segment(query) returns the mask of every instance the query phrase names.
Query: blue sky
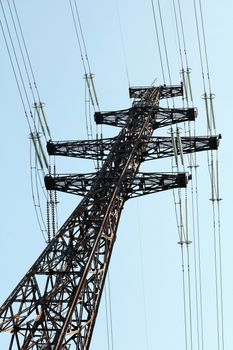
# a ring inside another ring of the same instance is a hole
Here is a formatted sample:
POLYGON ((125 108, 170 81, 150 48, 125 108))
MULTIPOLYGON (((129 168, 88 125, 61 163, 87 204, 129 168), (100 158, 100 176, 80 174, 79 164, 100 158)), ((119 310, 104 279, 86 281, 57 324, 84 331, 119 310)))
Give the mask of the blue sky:
MULTIPOLYGON (((172 193, 165 192, 126 202, 120 224, 110 269, 112 308, 114 332, 114 349, 135 349, 174 348, 185 349, 183 320, 181 262, 172 193), (144 288, 143 292, 141 270, 143 270, 144 288)), ((0 274, 1 278, 0 301, 4 301, 41 252, 45 245, 36 220, 31 194, 29 152, 29 133, 2 35, 0 42, 1 56, 1 133, 2 231, 0 237, 1 255, 0 274)), ((22 1, 16 2, 40 93, 54 140, 86 138, 84 111, 84 87, 83 70, 68 1, 22 1)), ((223 137, 219 151, 221 200, 222 249, 225 338, 226 349, 230 349, 233 341, 231 328, 233 311, 232 297, 233 285, 231 270, 232 263, 231 206, 232 192, 231 185, 231 117, 230 98, 233 54, 231 35, 233 6, 231 0, 217 1, 204 0, 203 5, 212 88, 216 95, 215 106, 217 130, 223 137)), ((116 4, 114 0, 88 1, 79 1, 78 5, 92 70, 95 75, 95 83, 101 110, 113 110, 130 107, 125 61, 122 46, 116 4)), ((118 0, 119 10, 130 81, 130 85, 149 85, 156 79, 157 84, 163 84, 150 1, 136 0, 118 0)), ((205 348, 217 349, 215 319, 213 241, 209 178, 205 153, 198 156, 201 249, 202 253, 204 338, 205 348)), ((199 112, 196 124, 198 135, 206 135, 206 122, 204 106, 201 96, 203 92, 192 1, 180 1, 182 7, 187 49, 192 75, 194 102, 199 112)), ((172 82, 177 85, 180 81, 178 49, 171 0, 161 1, 172 82)), ((106 325, 104 303, 102 303, 93 338, 92 349, 107 349, 106 325)), ((81 160, 57 159, 57 172, 88 172, 93 167, 91 162, 81 160)), ((67 195, 59 195, 59 220, 60 226, 77 204, 77 199, 67 195)), ((144 164, 143 169, 147 171, 171 171, 171 163, 168 159, 144 164)), ((118 129, 103 127, 104 137, 117 135, 118 129)), ((196 334, 194 330, 193 348, 197 349, 196 334)), ((165 129, 159 133, 167 136, 169 130, 165 129)), ((6 348, 4 344, 0 335, 0 346, 6 348)), ((182 101, 178 99, 176 105, 182 106, 182 101)))

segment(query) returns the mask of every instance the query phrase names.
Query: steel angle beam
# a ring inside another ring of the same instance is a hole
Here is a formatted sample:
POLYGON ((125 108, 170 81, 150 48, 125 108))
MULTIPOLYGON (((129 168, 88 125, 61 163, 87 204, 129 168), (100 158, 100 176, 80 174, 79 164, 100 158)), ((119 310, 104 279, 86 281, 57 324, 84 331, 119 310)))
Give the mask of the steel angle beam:
MULTIPOLYGON (((127 193, 126 198, 127 199, 149 194, 171 189, 186 187, 187 183, 190 178, 187 173, 179 173, 175 174, 171 173, 138 173, 132 181, 130 174, 126 175, 122 185, 123 188, 127 188, 126 193, 127 193)), ((56 177, 46 176, 45 181, 46 188, 49 190, 53 190, 84 196, 90 189, 96 178, 96 173, 91 173, 87 174, 58 175, 56 177)), ((107 188, 115 187, 117 183, 117 177, 113 172, 105 175, 104 185, 96 189, 96 193, 103 191, 107 188)))

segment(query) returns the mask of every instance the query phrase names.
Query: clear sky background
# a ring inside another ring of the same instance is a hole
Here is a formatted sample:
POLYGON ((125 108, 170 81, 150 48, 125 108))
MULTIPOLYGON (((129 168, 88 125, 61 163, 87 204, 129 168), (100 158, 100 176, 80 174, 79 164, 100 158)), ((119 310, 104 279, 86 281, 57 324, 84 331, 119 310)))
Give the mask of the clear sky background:
MULTIPOLYGON (((172 192, 166 192, 126 202, 120 224, 110 269, 114 349, 185 349, 183 307, 181 258, 172 192)), ((0 41, 1 63, 0 67, 1 81, 1 173, 0 302, 4 301, 44 248, 45 244, 36 219, 31 193, 29 151, 30 147, 29 132, 2 34, 0 41)), ((19 13, 37 83, 54 140, 86 139, 84 111, 84 87, 83 70, 68 1, 41 1, 15 0, 19 13)), ((233 5, 231 0, 216 1, 202 0, 212 87, 212 91, 216 94, 215 107, 217 130, 223 137, 219 151, 221 200, 221 223, 225 349, 232 349, 233 298, 232 212, 232 124, 231 91, 233 53, 232 46, 232 25, 233 5)), ((116 4, 115 0, 85 1, 77 2, 84 34, 101 110, 114 110, 130 107, 125 61, 116 4)), ((150 85, 155 79, 158 84, 163 84, 150 0, 118 0, 119 11, 130 82, 131 85, 150 85)), ((206 153, 198 156, 199 188, 199 203, 203 290, 204 349, 220 350, 217 345, 214 277, 213 226, 211 213, 210 188, 206 153)), ((203 100, 201 96, 203 92, 193 7, 193 0, 181 0, 188 57, 192 75, 194 102, 199 112, 196 123, 197 135, 206 135, 206 120, 203 100)), ((172 0, 162 0, 161 5, 172 81, 174 85, 180 82, 180 68, 172 0)), ((104 301, 104 297, 94 332, 91 349, 108 349, 104 301)), ((89 161, 62 159, 57 161, 57 173, 81 173, 91 171, 93 163, 89 161)), ((78 204, 79 198, 59 193, 59 227, 78 204)), ((171 171, 171 161, 167 160, 148 163, 141 168, 147 171, 171 171)), ((103 127, 104 137, 114 136, 120 130, 109 127, 103 127)), ((198 349, 197 342, 195 314, 193 317, 193 349, 198 349)), ((6 349, 5 339, 0 335, 0 349, 6 349)), ((159 134, 168 135, 168 129, 164 128, 159 134)), ((191 257, 191 272, 194 277, 194 265, 191 257)), ((191 300, 195 311, 194 293, 191 300)), ((176 105, 182 106, 182 101, 178 99, 176 105)))

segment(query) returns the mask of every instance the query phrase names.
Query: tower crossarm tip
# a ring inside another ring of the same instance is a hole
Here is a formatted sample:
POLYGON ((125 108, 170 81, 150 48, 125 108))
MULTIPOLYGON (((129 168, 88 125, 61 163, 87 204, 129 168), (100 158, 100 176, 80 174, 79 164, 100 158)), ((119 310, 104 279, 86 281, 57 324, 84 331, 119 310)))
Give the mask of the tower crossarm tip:
POLYGON ((184 188, 187 186, 188 182, 192 177, 187 173, 183 172, 183 173, 139 173, 135 177, 133 183, 128 194, 128 198, 133 198, 141 196, 159 192, 171 189, 180 188, 184 188))
MULTIPOLYGON (((116 139, 115 137, 111 138, 88 140, 56 141, 50 141, 47 143, 47 147, 49 155, 62 156, 78 158, 98 160, 105 160, 109 153, 116 139)), ((168 157, 174 156, 174 146, 171 137, 152 137, 148 143, 146 151, 144 152, 142 160, 145 161, 168 157)), ((213 136, 180 137, 183 154, 218 149, 221 135, 215 135, 213 136)), ((177 151, 179 155, 179 148, 177 145, 177 151)), ((118 156, 121 157, 120 150, 118 156)), ((175 136, 175 142, 178 142, 175 136)), ((127 140, 126 145, 127 147, 127 140)))
MULTIPOLYGON (((146 150, 143 155, 143 161, 153 160, 162 158, 171 157, 175 155, 174 148, 174 141, 175 143, 178 156, 181 152, 179 141, 175 135, 173 142, 171 137, 152 137, 148 143, 146 150)), ((218 149, 219 145, 220 135, 214 136, 205 136, 185 137, 181 137, 180 140, 182 147, 182 153, 187 154, 205 151, 218 149)))
POLYGON ((90 140, 82 140, 60 141, 49 141, 47 144, 47 148, 49 155, 64 156, 71 157, 88 159, 101 160, 106 157, 109 153, 116 139, 115 137, 111 138, 100 139, 90 140))

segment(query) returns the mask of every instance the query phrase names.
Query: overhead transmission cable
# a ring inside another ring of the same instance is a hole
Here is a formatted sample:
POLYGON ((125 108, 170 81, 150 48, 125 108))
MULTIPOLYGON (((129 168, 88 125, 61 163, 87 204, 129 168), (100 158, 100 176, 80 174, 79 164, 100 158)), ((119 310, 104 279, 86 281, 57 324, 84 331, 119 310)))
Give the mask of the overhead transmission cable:
MULTIPOLYGON (((42 109, 42 105, 40 99, 38 105, 37 107, 37 105, 33 88, 29 74, 29 70, 28 70, 25 58, 20 40, 17 28, 16 27, 16 22, 14 18, 11 6, 9 0, 7 0, 8 6, 12 21, 17 40, 21 55, 28 82, 32 96, 34 104, 33 105, 37 114, 39 123, 39 126, 41 129, 45 138, 46 143, 47 139, 46 130, 48 134, 51 137, 47 122, 44 113, 42 113, 42 115, 44 119, 45 127, 43 124, 38 107, 42 109)), ((15 4, 14 3, 14 7, 21 35, 23 40, 24 46, 27 55, 28 57, 28 55, 25 42, 23 35, 22 28, 20 24, 19 18, 15 4)), ((30 103, 29 102, 29 107, 30 113, 32 117, 36 135, 39 138, 38 128, 35 124, 35 118, 32 114, 30 103)), ((42 156, 46 166, 47 169, 49 167, 48 166, 46 158, 44 154, 43 148, 41 144, 40 139, 39 141, 39 145, 41 149, 42 156)), ((23 87, 24 85, 22 75, 19 68, 19 70, 21 79, 22 79, 23 87)), ((14 51, 16 60, 18 62, 17 56, 14 49, 14 51)), ((36 89, 38 98, 39 98, 39 95, 37 87, 36 89)), ((31 64, 29 59, 29 65, 31 68, 31 64)), ((29 101, 29 97, 27 96, 27 101, 29 101)), ((26 90, 24 87, 25 93, 27 95, 26 90)), ((34 86, 36 86, 36 84, 34 81, 34 86)), ((34 73, 33 75, 33 80, 34 78, 34 73)))
POLYGON ((162 13, 161 11, 160 0, 157 0, 158 7, 159 11, 159 15, 161 27, 162 33, 163 42, 165 55, 167 68, 168 76, 170 85, 172 84, 171 79, 170 62, 169 64, 168 54, 167 45, 166 41, 164 28, 163 21, 162 13))
POLYGON ((69 3, 71 11, 77 41, 80 53, 82 65, 83 65, 85 83, 89 94, 89 98, 87 100, 86 93, 86 87, 85 90, 85 117, 86 125, 87 137, 93 139, 93 136, 91 123, 89 123, 89 116, 87 104, 91 103, 94 110, 95 112, 95 102, 91 88, 90 80, 92 76, 92 74, 90 70, 90 66, 87 54, 85 56, 85 61, 84 59, 84 55, 83 50, 86 51, 85 50, 86 45, 83 49, 82 46, 83 42, 80 37, 80 36, 84 37, 79 33, 80 31, 80 22, 76 4, 75 0, 73 0, 73 4, 72 5, 72 0, 69 0, 69 3))
MULTIPOLYGON (((95 87, 94 80, 94 74, 92 73, 85 40, 81 22, 78 8, 76 0, 69 0, 69 3, 73 21, 77 41, 80 53, 82 64, 83 66, 85 83, 87 90, 85 88, 85 117, 87 137, 92 139, 94 139, 90 107, 90 103, 94 111, 100 110, 99 105, 97 94, 95 87), (88 90, 88 95, 86 94, 88 90)), ((100 137, 99 134, 98 125, 96 125, 96 137, 98 141, 102 142, 103 135, 102 132, 102 124, 101 127, 100 137)), ((97 168, 99 168, 99 162, 97 162, 97 168)))
MULTIPOLYGON (((187 350, 189 345, 188 342, 188 329, 189 331, 189 335, 191 350, 193 347, 193 341, 192 330, 193 326, 192 313, 191 286, 190 264, 189 251, 188 228, 187 205, 187 189, 185 195, 185 217, 186 223, 184 228, 184 224, 182 210, 182 201, 181 190, 178 190, 178 201, 176 200, 174 190, 173 192, 175 207, 177 226, 178 224, 178 231, 180 235, 181 254, 182 262, 182 269, 183 291, 184 322, 185 336, 185 346, 187 350), (183 247, 186 243, 186 264, 185 262, 184 251, 183 247), (185 263, 186 265, 187 273, 187 277, 185 274, 185 263), (179 208, 179 213, 178 215, 177 204, 179 208), (186 288, 186 278, 188 286, 186 288), (186 296, 186 292, 188 293, 186 296)), ((160 2, 159 0, 157 2, 159 14, 162 36, 163 45, 165 53, 166 63, 168 75, 169 82, 171 85, 171 77, 167 46, 163 22, 162 12, 160 2)), ((153 0, 151 0, 152 9, 159 52, 161 66, 163 78, 165 84, 165 72, 163 64, 162 52, 160 42, 160 37, 155 13, 155 9, 153 0)), ((173 140, 175 159, 177 170, 179 172, 178 157, 177 147, 178 143, 177 140, 180 140, 178 128, 176 125, 176 136, 174 139, 174 132, 172 124, 171 126, 171 136, 173 140)), ((180 151, 181 162, 184 168, 183 159, 182 146, 181 142, 179 143, 180 151)), ((173 100, 173 107, 174 105, 174 98, 173 100)))
POLYGON ((153 17, 155 29, 156 38, 158 47, 159 55, 160 62, 162 75, 164 85, 166 83, 165 74, 164 66, 163 62, 162 53, 161 47, 159 34, 157 21, 155 11, 154 1, 152 0, 151 0, 151 4, 152 8, 153 17))
MULTIPOLYGON (((178 20, 177 12, 175 2, 175 0, 173 0, 173 9, 175 20, 175 24, 177 36, 179 52, 179 55, 181 67, 181 74, 184 70, 184 65, 182 51, 181 44, 181 40, 179 31, 178 20)), ((184 84, 184 88, 186 88, 185 86, 184 84)), ((184 82, 184 79, 183 80, 184 82)), ((185 90, 186 92, 186 89, 185 90)), ((187 97, 187 94, 186 95, 187 97)))
MULTIPOLYGON (((218 349, 224 349, 224 325, 223 302, 223 292, 222 269, 221 237, 221 224, 220 207, 219 178, 218 151, 211 150, 208 154, 208 165, 210 177, 211 189, 212 212, 213 222, 214 264, 215 283, 216 305, 216 316, 217 338, 218 349), (218 223, 218 227, 216 227, 216 222, 218 223)), ((204 91, 203 98, 205 102, 206 115, 207 119, 207 130, 210 135, 216 132, 216 127, 213 103, 214 95, 212 92, 210 77, 208 54, 203 12, 202 4, 201 0, 199 0, 199 18, 196 0, 193 0, 194 9, 199 51, 202 73, 203 87, 204 91), (207 92, 206 85, 208 85, 208 95, 207 92), (204 61, 206 66, 204 69, 204 61), (203 52, 203 47, 204 49, 204 55, 203 52)))
MULTIPOLYGON (((7 31, 11 46, 13 54, 15 60, 18 73, 16 73, 16 69, 13 60, 6 35, 2 24, 1 28, 4 33, 4 37, 7 48, 8 53, 17 83, 18 89, 20 93, 21 101, 23 105, 25 114, 27 114, 27 108, 29 111, 31 119, 27 118, 28 122, 30 126, 30 133, 33 127, 36 131, 38 126, 36 126, 34 117, 32 111, 30 101, 25 82, 23 77, 23 73, 20 66, 19 60, 13 40, 10 28, 4 8, 2 0, 0 2, 4 18, 7 31), (30 120, 33 122, 31 126, 30 120), (25 106, 28 105, 28 107, 25 106)), ((10 4, 8 0, 8 5, 15 32, 20 50, 20 51, 24 65, 25 71, 27 76, 30 89, 33 97, 33 101, 35 101, 35 96, 32 89, 32 85, 30 79, 25 59, 20 41, 18 32, 16 27, 16 23, 14 19, 12 10, 10 4)), ((44 165, 47 165, 46 160, 44 165)))
POLYGON ((129 88, 130 86, 130 81, 128 65, 127 58, 125 43, 123 33, 123 31, 121 19, 119 5, 118 0, 115 0, 116 9, 117 11, 117 15, 119 27, 120 33, 120 37, 122 49, 125 65, 125 69, 128 85, 129 88))
POLYGON ((40 137, 41 137, 40 129, 41 131, 46 143, 47 137, 51 138, 50 132, 43 108, 43 104, 40 99, 39 92, 36 83, 34 74, 29 56, 18 13, 14 0, 12 0, 14 12, 12 6, 9 0, 7 0, 8 8, 16 38, 24 69, 32 97, 33 105, 36 113, 32 113, 31 104, 24 77, 24 73, 20 66, 20 60, 18 56, 17 49, 14 43, 13 36, 11 33, 10 25, 7 18, 6 11, 1 0, 0 3, 5 23, 6 30, 8 35, 8 39, 2 22, 1 20, 1 28, 3 33, 4 39, 14 75, 26 118, 30 133, 30 138, 35 151, 34 167, 32 163, 31 149, 30 152, 30 160, 31 178, 32 196, 38 222, 44 238, 44 223, 39 192, 39 183, 41 187, 44 194, 45 194, 45 189, 41 179, 40 174, 42 171, 44 178, 44 167, 48 169, 48 164, 40 137), (36 120, 35 116, 37 116, 38 121, 38 125, 36 125, 36 120), (38 99, 38 104, 36 101, 36 94, 38 99), (32 77, 32 81, 31 82, 30 73, 32 77), (33 88, 36 90, 34 94, 33 88), (29 119, 28 112, 29 111, 30 118, 29 119))
MULTIPOLYGON (((4 17, 5 23, 7 30, 8 35, 10 40, 11 46, 18 71, 21 84, 22 84, 22 88, 25 96, 26 102, 26 104, 24 104, 25 111, 26 109, 26 105, 27 103, 28 107, 30 114, 32 120, 34 120, 28 95, 23 77, 21 68, 20 67, 19 61, 17 56, 15 47, 13 41, 9 26, 5 11, 4 7, 3 6, 2 0, 0 0, 2 11, 4 17)), ((12 62, 14 61, 12 60, 11 60, 12 62)))
MULTIPOLYGON (((187 268, 188 290, 188 296, 189 318, 189 329, 191 349, 193 348, 192 331, 192 312, 191 289, 191 283, 189 253, 189 247, 188 232, 187 215, 185 215, 186 219, 186 225, 185 229, 183 224, 182 209, 182 203, 181 190, 178 190, 178 195, 179 199, 178 201, 180 209, 180 220, 179 218, 180 224, 180 229, 182 233, 186 228, 186 237, 184 241, 182 236, 181 246, 182 256, 182 265, 184 268, 184 263, 183 246, 184 242, 186 244, 187 252, 187 268)), ((168 53, 166 40, 164 27, 163 23, 163 19, 160 2, 161 1, 157 0, 160 21, 162 34, 163 43, 165 54, 167 69, 169 82, 171 86, 171 78, 170 65, 168 57, 168 53)), ((185 314, 185 341, 187 347, 187 317, 185 314)), ((187 189, 185 195, 185 213, 187 213, 187 189)), ((179 140, 178 127, 176 126, 178 140, 179 140)), ((173 128, 171 125, 171 137, 173 134, 173 128)), ((186 297, 184 292, 184 301, 186 304, 186 297)), ((182 148, 180 151, 181 158, 182 156, 182 148)), ((184 306, 185 313, 186 315, 186 306, 184 306)), ((183 285, 183 290, 185 290, 185 285, 183 285)), ((174 98, 173 100, 173 108, 174 106, 174 98)), ((177 164, 177 171, 178 169, 178 162, 177 164)), ((184 280, 184 274, 183 276, 183 282, 184 280)), ((180 147, 182 146, 180 142, 180 147)), ((177 160, 177 155, 176 158, 177 160)), ((183 159, 182 162, 183 164, 183 159)))
POLYGON ((175 0, 173 0, 173 9, 175 20, 176 31, 177 35, 179 50, 179 55, 181 63, 181 73, 184 89, 185 96, 184 97, 187 107, 189 107, 189 100, 191 101, 192 107, 193 105, 193 100, 191 83, 190 76, 191 72, 191 68, 189 67, 187 51, 186 47, 186 43, 184 31, 184 27, 181 8, 180 1, 178 0, 178 16, 177 14, 177 10, 175 2, 175 0))
POLYGON ((78 43, 79 48, 82 62, 85 75, 85 78, 89 78, 86 81, 87 85, 90 95, 90 97, 94 110, 99 110, 99 104, 95 87, 93 79, 93 74, 91 70, 89 59, 88 57, 87 50, 80 18, 76 0, 73 0, 73 6, 72 4, 72 0, 69 0, 70 7, 74 24, 76 36, 78 43), (85 59, 84 61, 84 57, 85 55, 85 59))
MULTIPOLYGON (((195 299, 196 319, 197 345, 198 349, 203 349, 204 345, 203 322, 203 311, 202 281, 201 262, 200 239, 199 214, 198 191, 197 161, 196 154, 190 151, 190 155, 187 155, 189 167, 191 172, 192 181, 191 182, 191 202, 192 222, 193 242, 194 264, 195 299)), ((190 102, 193 108, 193 99, 191 81, 190 77, 191 71, 188 62, 188 53, 186 47, 185 33, 184 28, 180 0, 177 1, 178 11, 179 16, 177 16, 177 11, 175 1, 173 0, 173 7, 176 25, 176 29, 179 45, 179 51, 182 69, 181 70, 181 75, 182 73, 185 95, 185 101, 188 108, 190 102)), ((189 137, 196 135, 195 124, 195 120, 194 123, 188 122, 188 133, 189 137), (191 125, 194 127, 192 132, 191 125)))
POLYGON ((36 102, 35 96, 30 80, 29 73, 27 68, 25 59, 21 44, 15 22, 11 7, 9 0, 7 0, 9 10, 11 17, 11 18, 13 25, 17 40, 21 55, 23 63, 27 78, 30 89, 34 103, 36 102))
MULTIPOLYGON (((36 109, 39 121, 42 129, 47 142, 47 140, 45 132, 45 129, 47 133, 47 137, 52 138, 51 134, 46 117, 44 111, 43 107, 43 103, 42 103, 37 85, 34 72, 32 66, 28 51, 21 23, 20 21, 18 12, 15 4, 15 0, 12 0, 15 13, 17 21, 21 36, 23 45, 31 74, 33 83, 37 96, 38 101, 38 105, 34 105, 36 109), (41 110, 43 122, 42 121, 38 114, 38 112, 37 108, 40 108, 41 110)), ((26 68, 26 63, 24 59, 25 70, 26 68)), ((9 0, 7 1, 10 9, 9 0)), ((20 43, 20 40, 18 39, 19 44, 21 47, 20 43)), ((22 48, 20 48, 21 52, 22 52, 22 48)), ((22 57, 24 56, 23 53, 22 53, 22 57)), ((13 17, 12 15, 12 19, 13 21, 13 17)), ((30 84, 31 86, 31 81, 30 84)), ((35 97, 34 100, 35 102, 35 97)))
MULTIPOLYGON (((187 189, 185 189, 185 196, 183 200, 183 198, 181 189, 178 189, 178 199, 176 199, 175 191, 173 191, 174 204, 176 217, 177 227, 179 235, 179 239, 178 243, 181 249, 182 278, 183 307, 184 313, 184 326, 185 346, 186 350, 187 348, 193 349, 193 326, 192 303, 191 278, 190 265, 190 257, 189 246, 191 242, 189 238, 189 229, 188 208, 188 204, 187 189), (184 247, 186 248, 184 251, 184 247)), ((175 167, 177 172, 181 171, 180 170, 180 162, 185 172, 183 158, 182 144, 179 140, 179 129, 176 129, 175 135, 172 129, 171 131, 171 135, 174 153, 175 166, 172 166, 173 169, 175 167)))
POLYGON ((84 37, 81 23, 79 14, 76 0, 74 1, 76 14, 77 15, 78 21, 79 26, 82 40, 85 54, 85 57, 87 62, 89 74, 89 78, 91 83, 91 87, 94 97, 95 103, 97 107, 98 111, 99 109, 99 104, 98 100, 94 83, 93 78, 93 74, 91 71, 89 60, 88 56, 87 51, 86 45, 84 37))
MULTIPOLYGON (((179 217, 176 209, 176 214, 179 233, 180 231, 180 243, 181 247, 183 291, 184 307, 184 317, 185 339, 185 343, 186 349, 190 344, 191 350, 193 347, 193 326, 192 295, 191 279, 190 260, 190 253, 189 246, 191 242, 189 239, 188 216, 188 196, 187 189, 185 191, 184 205, 180 189, 178 191, 178 202, 175 197, 175 193, 173 190, 175 209, 178 204, 179 217), (186 257, 184 258, 183 244, 186 248, 186 257), (187 275, 185 278, 185 269, 187 275), (183 205, 184 207, 184 215, 183 213, 183 205), (186 294, 186 288, 187 290, 187 297, 186 294), (189 339, 189 345, 188 342, 188 337, 189 339)), ((189 78, 190 70, 188 66, 188 62, 185 43, 183 26, 180 5, 179 3, 179 19, 181 23, 182 35, 180 35, 178 24, 178 21, 175 4, 173 0, 173 6, 175 17, 176 30, 178 39, 180 60, 181 60, 181 72, 183 77, 186 102, 189 106, 188 97, 192 97, 190 77, 189 78), (181 46, 183 44, 185 57, 183 60, 183 57, 181 46), (184 62, 186 65, 186 71, 184 68, 184 62), (185 72, 188 76, 188 78, 185 77, 185 72), (181 36, 182 38, 182 44, 181 43, 181 36)), ((175 133, 171 127, 171 135, 174 140, 173 144, 174 148, 175 161, 178 172, 179 170, 179 166, 178 164, 179 160, 178 153, 180 156, 180 161, 184 171, 185 171, 181 140, 180 135, 180 129, 177 125, 175 133)), ((163 23, 160 2, 158 2, 161 26, 163 28, 163 23)), ((166 42, 164 32, 162 29, 165 51, 165 57, 168 57, 166 47, 166 42)), ((167 61, 168 76, 170 71, 168 59, 167 61)), ((191 136, 191 126, 189 122, 189 136, 191 136)))

